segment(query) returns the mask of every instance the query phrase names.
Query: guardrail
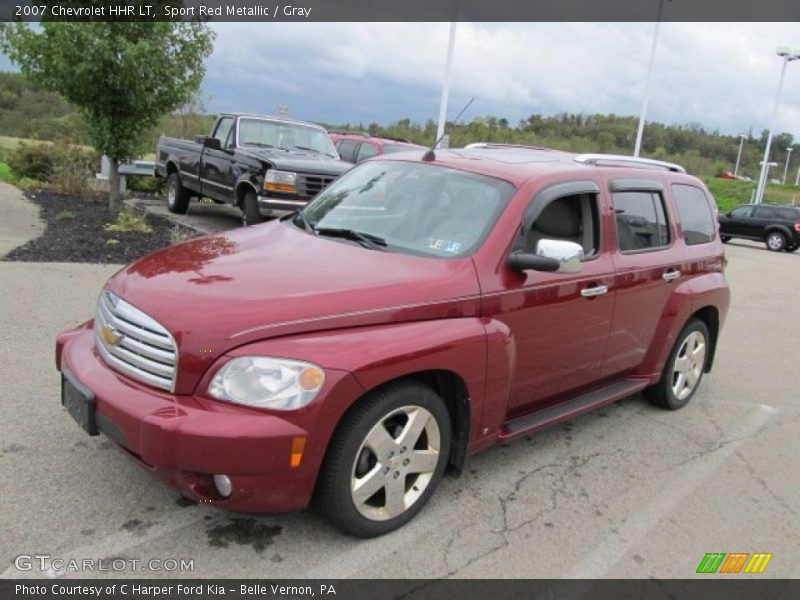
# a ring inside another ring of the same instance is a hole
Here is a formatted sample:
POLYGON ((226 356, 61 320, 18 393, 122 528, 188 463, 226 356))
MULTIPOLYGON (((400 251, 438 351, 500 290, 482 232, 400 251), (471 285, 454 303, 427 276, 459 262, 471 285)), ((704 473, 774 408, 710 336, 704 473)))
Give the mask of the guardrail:
MULTIPOLYGON (((155 176, 155 161, 145 160, 135 160, 133 161, 127 161, 119 164, 118 168, 120 193, 124 194, 126 190, 126 176, 155 176)), ((98 180, 107 181, 110 179, 110 159, 104 155, 101 159, 101 171, 95 175, 98 180)))

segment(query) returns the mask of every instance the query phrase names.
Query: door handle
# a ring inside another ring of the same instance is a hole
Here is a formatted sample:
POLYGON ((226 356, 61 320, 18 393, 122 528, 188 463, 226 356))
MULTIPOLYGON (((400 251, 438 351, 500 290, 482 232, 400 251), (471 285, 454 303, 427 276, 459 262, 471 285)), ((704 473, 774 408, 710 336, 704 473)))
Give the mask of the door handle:
POLYGON ((681 272, 677 270, 672 270, 665 272, 662 276, 663 280, 667 282, 673 281, 681 276, 681 272))
POLYGON ((608 286, 604 285, 600 285, 598 286, 592 287, 581 290, 581 296, 586 298, 590 298, 600 296, 606 294, 608 291, 608 286))

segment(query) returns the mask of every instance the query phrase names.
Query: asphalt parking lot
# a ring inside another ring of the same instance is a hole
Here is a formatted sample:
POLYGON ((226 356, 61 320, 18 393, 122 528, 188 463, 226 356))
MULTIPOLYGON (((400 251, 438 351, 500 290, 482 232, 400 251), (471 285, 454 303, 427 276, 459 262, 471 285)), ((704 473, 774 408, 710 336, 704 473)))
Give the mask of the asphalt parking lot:
POLYGON ((0 577, 211 577, 272 578, 514 577, 529 578, 636 577, 691 578, 706 552, 767 552, 775 555, 762 577, 800 578, 800 475, 797 335, 800 331, 800 254, 775 254, 758 245, 734 242, 727 246, 732 303, 714 369, 689 407, 673 413, 653 408, 637 395, 552 429, 472 457, 462 479, 446 479, 424 511, 408 526, 382 538, 364 541, 345 537, 311 512, 254 516, 227 513, 211 506, 190 504, 134 464, 102 437, 87 437, 61 408, 53 352, 54 335, 91 317, 100 287, 118 266, 0 262, 0 357, 2 417, 0 421, 0 577), (17 556, 37 554, 63 558, 141 561, 120 571, 70 573, 16 569, 17 556), (193 560, 192 571, 142 571, 142 564, 152 560, 193 560))

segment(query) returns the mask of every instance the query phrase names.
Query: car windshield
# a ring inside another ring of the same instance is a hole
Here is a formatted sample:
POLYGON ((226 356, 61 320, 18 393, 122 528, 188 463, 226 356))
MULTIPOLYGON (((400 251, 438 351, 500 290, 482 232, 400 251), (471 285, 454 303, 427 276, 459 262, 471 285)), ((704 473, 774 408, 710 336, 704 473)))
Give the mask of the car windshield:
POLYGON ((304 209, 307 224, 316 229, 321 236, 338 232, 337 238, 353 240, 353 232, 378 240, 385 251, 435 257, 460 257, 469 255, 478 248, 513 194, 515 188, 506 181, 434 165, 399 161, 369 161, 353 169, 332 184, 304 209), (351 235, 341 235, 345 230, 351 235))
POLYGON ((255 118, 241 118, 239 121, 238 142, 240 146, 272 147, 287 150, 303 150, 315 152, 336 158, 336 152, 326 131, 321 128, 283 121, 255 118))

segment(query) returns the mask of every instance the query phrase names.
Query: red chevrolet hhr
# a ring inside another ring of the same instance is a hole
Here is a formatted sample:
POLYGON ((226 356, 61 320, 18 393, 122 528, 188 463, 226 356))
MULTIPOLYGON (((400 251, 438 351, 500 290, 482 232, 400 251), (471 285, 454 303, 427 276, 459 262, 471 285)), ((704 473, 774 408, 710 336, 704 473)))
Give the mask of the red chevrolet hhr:
POLYGON ((355 536, 376 536, 401 526, 423 508, 447 468, 459 473, 470 453, 532 432, 641 391, 660 406, 674 410, 688 403, 711 364, 730 298, 714 202, 704 185, 675 164, 613 155, 575 155, 549 150, 486 144, 466 149, 395 155, 364 162, 333 183, 301 212, 261 225, 203 237, 153 253, 116 273, 101 292, 93 320, 58 336, 56 354, 65 408, 91 436, 102 432, 142 465, 189 497, 239 511, 285 511, 314 504, 333 522, 355 536))

